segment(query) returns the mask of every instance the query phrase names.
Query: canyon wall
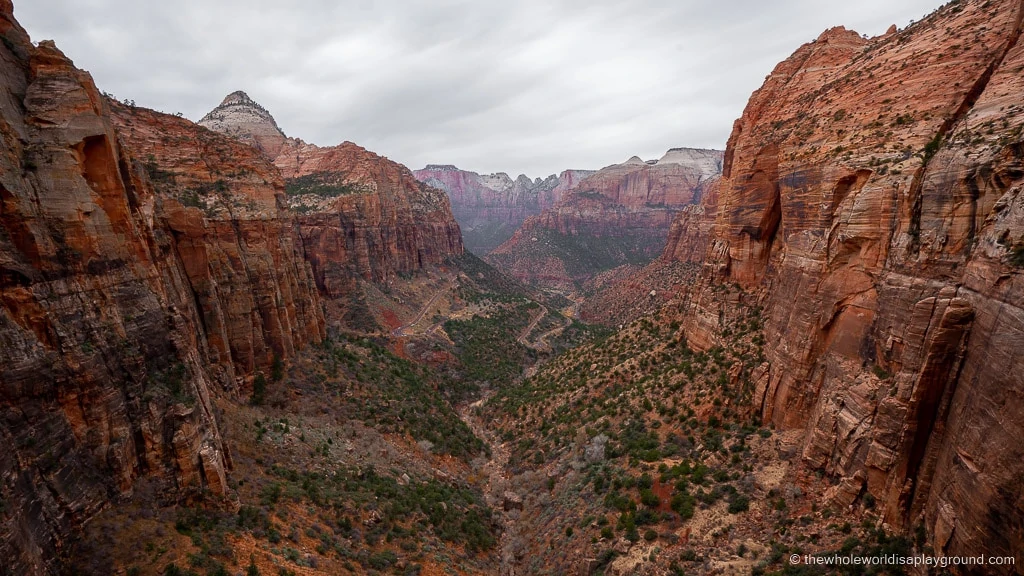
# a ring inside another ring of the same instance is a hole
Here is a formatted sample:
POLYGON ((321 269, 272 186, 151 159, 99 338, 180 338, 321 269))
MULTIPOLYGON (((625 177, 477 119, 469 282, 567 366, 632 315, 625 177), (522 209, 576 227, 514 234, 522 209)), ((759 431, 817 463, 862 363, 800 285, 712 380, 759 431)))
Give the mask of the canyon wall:
POLYGON ((735 123, 726 152, 722 177, 701 207, 677 216, 666 257, 690 261, 703 252, 704 281, 684 296, 688 304, 687 338, 697 348, 714 344, 719 323, 731 309, 716 296, 714 283, 737 283, 764 308, 767 362, 754 399, 762 419, 780 429, 802 431, 801 454, 807 465, 824 470, 835 483, 827 498, 841 508, 870 493, 890 525, 907 529, 923 524, 936 551, 952 555, 1017 555, 1017 573, 1024 569, 1024 444, 1024 355, 1024 154, 1022 7, 1020 0, 960 1, 949 4, 904 30, 869 39, 842 28, 830 29, 775 68, 735 123))
POLYGON ((225 100, 231 110, 211 120, 248 144, 173 116, 117 103, 102 96, 87 73, 78 70, 50 41, 34 46, 14 18, 11 2, 0 0, 0 139, 0 436, 10 448, 0 455, 0 554, 5 558, 2 573, 47 574, 60 572, 76 530, 111 503, 131 496, 142 481, 156 488, 160 504, 187 501, 202 494, 231 499, 226 480, 232 461, 218 429, 213 398, 247 401, 254 377, 326 336, 326 308, 331 298, 348 295, 359 278, 383 283, 397 274, 412 273, 463 252, 460 234, 444 193, 419 183, 408 169, 350 143, 323 149, 284 137, 268 113, 239 92, 225 100), (275 149, 281 166, 270 161, 275 149))
POLYGON ((531 179, 522 174, 514 180, 504 173, 484 175, 459 169, 450 165, 428 165, 423 169, 414 171, 414 175, 421 181, 428 185, 446 192, 450 199, 453 213, 462 230, 466 248, 482 257, 511 237, 527 217, 539 214, 559 202, 566 192, 572 188, 581 180, 594 172, 590 170, 565 170, 559 176, 551 175, 544 179, 531 179))
POLYGON ((107 106, 88 74, 80 71, 49 41, 34 46, 14 18, 10 1, 0 1, 0 139, 0 439, 5 447, 0 453, 0 550, 5 574, 56 573, 70 533, 112 500, 130 495, 140 477, 152 478, 171 501, 201 490, 224 495, 230 461, 221 441, 211 401, 217 380, 205 369, 211 360, 186 268, 157 215, 157 199, 140 164, 121 143, 109 119, 107 106))
POLYGON ((409 169, 350 142, 331 147, 321 147, 292 138, 284 138, 272 117, 243 93, 237 92, 228 96, 220 106, 205 117, 199 124, 254 145, 274 164, 283 177, 287 204, 296 216, 305 256, 311 264, 316 283, 323 294, 332 298, 350 294, 357 278, 385 283, 397 274, 414 273, 429 266, 443 263, 449 256, 463 254, 462 234, 445 193, 417 181, 409 169), (280 142, 267 136, 275 131, 281 136, 280 142))
POLYGON ((606 167, 583 179, 556 205, 526 220, 511 238, 489 254, 486 260, 522 282, 548 288, 573 291, 600 272, 625 264, 645 264, 662 252, 676 212, 700 200, 704 189, 721 171, 722 151, 687 149, 672 149, 657 161, 645 162, 635 156, 624 163, 606 167))
POLYGON ((202 326, 212 354, 211 371, 225 371, 225 382, 232 382, 232 372, 243 379, 260 370, 268 372, 274 358, 290 357, 308 341, 320 341, 325 334, 324 312, 310 266, 305 257, 297 221, 285 203, 284 184, 278 170, 254 148, 175 116, 109 102, 115 127, 135 157, 141 158, 158 197, 158 216, 177 258, 181 261, 201 313, 202 326))

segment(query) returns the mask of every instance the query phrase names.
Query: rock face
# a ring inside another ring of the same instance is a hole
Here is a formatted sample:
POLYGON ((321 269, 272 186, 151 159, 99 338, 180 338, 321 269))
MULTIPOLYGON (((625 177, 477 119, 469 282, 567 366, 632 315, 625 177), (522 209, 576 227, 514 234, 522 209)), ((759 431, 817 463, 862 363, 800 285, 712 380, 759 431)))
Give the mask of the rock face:
POLYGON ((223 105, 199 122, 214 130, 254 145, 279 169, 284 180, 288 206, 296 213, 304 254, 311 264, 317 287, 329 298, 350 293, 357 278, 384 283, 398 273, 411 273, 443 262, 446 258, 463 252, 461 232, 444 193, 418 181, 407 168, 349 142, 333 147, 321 147, 288 137, 273 146, 266 144, 266 135, 278 130, 272 116, 241 93, 237 92, 224 99, 231 114, 218 112, 223 105))
POLYGON ((330 297, 345 294, 355 277, 382 283, 400 273, 412 273, 443 262, 449 256, 463 254, 461 231, 452 214, 450 204, 444 193, 418 182, 409 169, 349 142, 333 147, 323 148, 293 140, 289 142, 275 162, 286 178, 292 208, 301 213, 299 220, 304 246, 321 289, 330 297))
POLYGON ((716 194, 706 194, 702 209, 684 212, 676 220, 666 256, 692 262, 702 250, 706 280, 689 294, 688 341, 697 347, 714 344, 719 319, 729 315, 729 305, 714 296, 714 283, 738 283, 764 307, 769 371, 754 395, 763 419, 784 430, 803 430, 802 455, 807 464, 827 471, 841 488, 834 499, 841 504, 869 492, 879 502, 890 525, 907 529, 923 523, 937 552, 952 555, 1017 555, 1017 574, 1024 560, 1024 459, 1020 441, 1024 433, 1024 275, 1024 126, 1022 4, 1019 0, 952 2, 911 27, 869 40, 842 28, 830 29, 777 66, 734 125, 716 194), (706 229, 712 235, 703 248, 698 240, 706 229))
POLYGON ((672 220, 662 258, 672 261, 691 263, 702 263, 707 249, 717 214, 720 179, 716 178, 707 182, 703 189, 703 193, 700 203, 684 207, 672 220))
POLYGON ((453 213, 463 232, 466 248, 482 257, 512 236, 526 218, 536 215, 559 202, 565 193, 595 171, 583 170, 565 170, 559 176, 552 175, 543 180, 539 178, 532 180, 523 174, 513 180, 505 173, 484 175, 462 170, 450 165, 429 165, 413 172, 420 181, 446 192, 450 199, 453 213))
POLYGON ((171 500, 202 489, 221 495, 226 491, 225 470, 231 465, 221 441, 211 401, 214 379, 205 369, 210 360, 200 313, 185 264, 179 257, 172 234, 157 215, 159 202, 141 165, 121 143, 109 119, 107 107, 88 74, 80 71, 49 41, 35 46, 14 19, 10 1, 0 0, 0 140, 0 440, 0 553, 5 571, 14 574, 55 573, 69 531, 82 524, 114 498, 131 494, 137 479, 147 476, 160 483, 171 500))
POLYGON ((318 341, 325 335, 324 314, 310 264, 306 261, 296 217, 286 206, 283 181, 277 169, 254 148, 180 118, 110 102, 115 126, 136 157, 142 158, 159 198, 157 215, 171 235, 170 242, 185 271, 200 308, 203 328, 211 349, 214 371, 234 367, 222 374, 226 387, 259 371, 268 371, 274 357, 290 357, 309 340, 318 341))
POLYGON ((682 149, 671 149, 660 160, 647 162, 635 157, 623 163, 607 167, 581 180, 559 203, 536 216, 528 218, 517 232, 488 256, 488 261, 523 282, 554 289, 572 290, 598 273, 625 264, 645 264, 663 251, 673 216, 679 210, 699 200, 706 185, 721 172, 722 151, 682 149))
POLYGON ((236 91, 225 97, 221 104, 201 119, 198 124, 211 130, 225 134, 241 140, 263 152, 269 158, 274 158, 279 154, 287 139, 270 113, 242 91, 236 91))

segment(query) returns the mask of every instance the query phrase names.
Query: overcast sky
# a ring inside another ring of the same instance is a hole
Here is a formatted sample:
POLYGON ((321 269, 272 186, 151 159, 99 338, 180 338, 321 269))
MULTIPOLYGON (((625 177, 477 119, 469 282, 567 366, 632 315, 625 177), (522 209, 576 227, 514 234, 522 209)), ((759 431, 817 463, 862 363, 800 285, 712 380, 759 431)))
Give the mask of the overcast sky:
POLYGON ((542 176, 569 168, 598 168, 637 155, 649 160, 676 146, 724 148, 732 123, 775 64, 828 27, 840 25, 871 35, 882 34, 891 23, 903 27, 937 7, 942 0, 732 0, 413 1, 261 0, 15 0, 15 15, 35 40, 52 39, 79 67, 90 71, 101 89, 138 104, 198 120, 232 91, 242 89, 272 112, 286 134, 325 146, 350 140, 416 169, 427 163, 450 163, 469 170, 542 176))

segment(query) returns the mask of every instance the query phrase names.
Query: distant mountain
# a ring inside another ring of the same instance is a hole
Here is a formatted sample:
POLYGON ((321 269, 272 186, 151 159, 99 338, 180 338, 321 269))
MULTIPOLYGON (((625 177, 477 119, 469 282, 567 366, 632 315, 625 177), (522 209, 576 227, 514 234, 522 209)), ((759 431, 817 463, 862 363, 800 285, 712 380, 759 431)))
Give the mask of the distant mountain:
POLYGON ((532 180, 524 174, 513 180, 504 172, 484 175, 459 169, 451 165, 428 165, 413 172, 419 180, 431 186, 445 191, 451 200, 453 213, 462 230, 466 248, 482 257, 512 236, 525 219, 538 214, 557 203, 567 191, 584 178, 595 172, 591 170, 565 170, 559 176, 551 175, 544 179, 537 178, 532 180))
POLYGON ((606 167, 584 178, 568 191, 558 203, 539 214, 528 218, 512 237, 488 255, 490 262, 519 280, 540 287, 572 291, 600 272, 626 264, 645 264, 662 252, 673 217, 679 210, 698 201, 707 183, 721 174, 723 151, 682 148, 673 148, 659 160, 645 161, 635 156, 624 162, 606 167))

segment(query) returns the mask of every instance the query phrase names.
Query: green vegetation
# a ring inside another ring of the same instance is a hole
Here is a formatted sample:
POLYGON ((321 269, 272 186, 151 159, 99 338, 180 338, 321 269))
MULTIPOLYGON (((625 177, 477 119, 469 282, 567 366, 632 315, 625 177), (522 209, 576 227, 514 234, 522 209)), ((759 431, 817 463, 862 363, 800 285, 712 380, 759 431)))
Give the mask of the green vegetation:
POLYGON ((465 273, 472 280, 472 285, 463 287, 460 296, 470 302, 478 303, 483 301, 504 302, 518 301, 531 298, 532 291, 520 283, 503 274, 470 252, 465 252, 461 255, 450 257, 447 263, 465 273))
POLYGON ((143 165, 143 166, 150 180, 156 183, 173 183, 175 179, 174 173, 161 169, 155 156, 150 153, 143 165))
POLYGON ((934 136, 926 145, 923 150, 922 155, 924 163, 927 164, 938 151, 942 143, 942 134, 940 133, 934 136))
MULTIPOLYGON (((722 343, 700 353, 689 348, 682 334, 678 313, 671 305, 656 315, 642 318, 616 333, 569 350, 545 363, 533 376, 499 391, 485 404, 505 441, 511 442, 509 467, 514 474, 574 458, 599 436, 604 436, 604 460, 589 463, 581 472, 581 481, 552 483, 552 499, 573 498, 582 492, 587 515, 611 514, 612 523, 587 525, 593 539, 661 540, 663 534, 673 534, 678 524, 694 517, 698 509, 714 507, 740 517, 749 511, 755 484, 751 472, 757 458, 751 448, 772 435, 750 422, 748 415, 754 386, 751 374, 764 360, 761 309, 741 304, 722 320, 722 343)), ((715 288, 724 294, 737 288, 722 285, 715 288)))
POLYGON ((588 234, 562 234, 555 231, 538 232, 538 244, 547 248, 565 264, 566 271, 572 278, 588 276, 596 272, 612 269, 625 264, 646 265, 658 254, 651 250, 652 243, 650 237, 642 231, 624 230, 617 236, 596 236, 588 234))
POLYGON ((432 479, 401 485, 396 478, 379 473, 372 467, 362 470, 351 468, 339 468, 327 473, 291 470, 274 465, 267 471, 278 480, 269 487, 267 505, 274 506, 286 498, 298 502, 309 502, 323 509, 336 510, 335 532, 342 536, 351 538, 353 527, 352 519, 368 515, 374 518, 373 527, 362 537, 371 543, 385 540, 389 542, 416 541, 417 534, 427 529, 445 541, 461 544, 470 552, 487 551, 496 544, 496 530, 489 509, 476 492, 432 479))
POLYGON ((1013 246, 1010 250, 1009 255, 1009 261, 1012 266, 1019 268, 1024 268, 1024 243, 1013 246))
MULTIPOLYGON (((315 567, 315 559, 299 553, 300 535, 295 524, 287 520, 298 505, 314 513, 316 521, 305 529, 305 536, 315 540, 317 555, 358 563, 365 568, 383 570, 396 564, 399 558, 394 548, 406 551, 417 550, 428 535, 461 546, 471 555, 492 549, 496 543, 496 525, 480 494, 466 487, 447 483, 432 478, 403 481, 369 467, 338 466, 318 471, 292 469, 279 464, 266 466, 260 480, 260 503, 242 505, 236 514, 219 509, 183 508, 177 514, 175 529, 189 538, 198 551, 188 555, 189 571, 169 563, 164 573, 220 575, 226 565, 237 565, 228 537, 247 534, 258 540, 266 541, 268 550, 293 565, 315 567)), ((246 574, 260 574, 251 557, 246 574)))
POLYGON ((517 335, 529 325, 532 316, 540 313, 540 305, 525 299, 520 299, 511 304, 496 308, 487 316, 475 316, 466 320, 449 320, 444 325, 445 330, 456 346, 456 353, 461 364, 463 377, 475 387, 485 383, 498 388, 508 385, 522 373, 524 367, 535 359, 535 353, 517 341, 517 335))
POLYGON ((486 451, 486 447, 461 420, 439 391, 457 388, 457 384, 442 378, 428 368, 398 357, 368 338, 341 337, 324 341, 319 355, 326 369, 327 377, 323 384, 338 395, 341 410, 385 433, 407 433, 417 440, 425 440, 431 443, 435 452, 467 459, 486 451))
MULTIPOLYGON (((853 564, 847 566, 839 565, 820 565, 800 563, 791 563, 788 559, 791 554, 804 554, 803 550, 794 546, 788 546, 772 541, 768 556, 756 564, 752 570, 752 576, 762 576, 768 574, 769 567, 775 569, 771 574, 782 576, 822 576, 827 575, 858 576, 875 572, 865 571, 865 566, 853 564)), ((846 538, 840 548, 815 554, 817 556, 829 556, 836 555, 860 557, 875 557, 892 555, 898 557, 911 556, 913 548, 910 540, 901 536, 891 536, 880 528, 871 528, 866 535, 866 540, 853 536, 846 538)), ((890 564, 881 573, 893 576, 901 576, 909 574, 904 567, 890 564)))
POLYGON ((367 193, 366 188, 358 184, 346 183, 344 174, 329 172, 319 172, 287 180, 285 184, 285 191, 290 196, 313 195, 325 198, 331 198, 346 195, 367 193))

